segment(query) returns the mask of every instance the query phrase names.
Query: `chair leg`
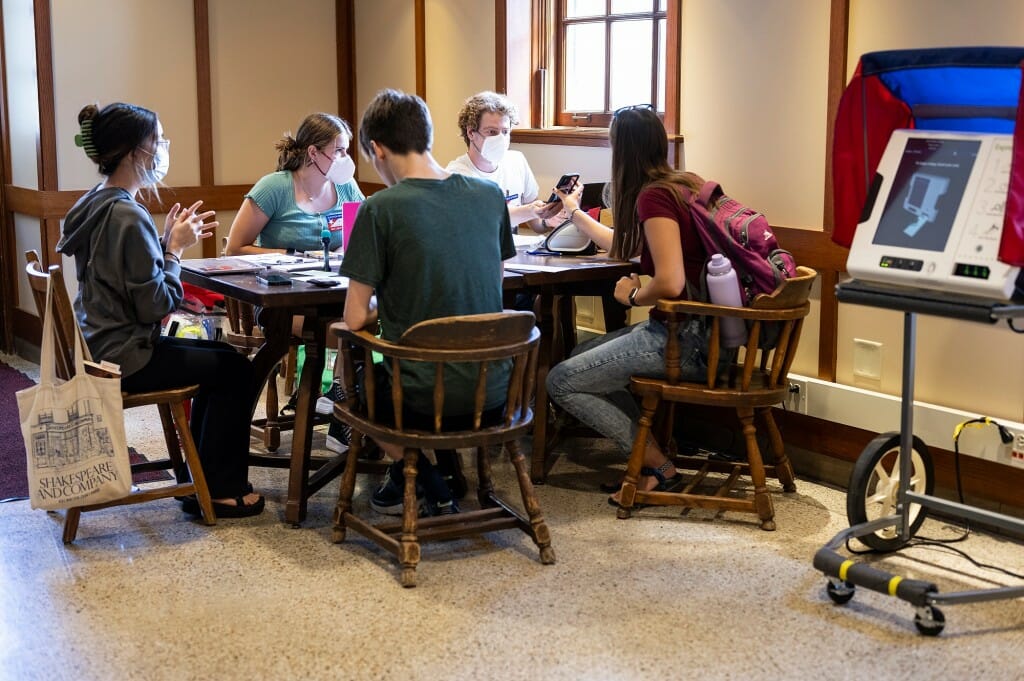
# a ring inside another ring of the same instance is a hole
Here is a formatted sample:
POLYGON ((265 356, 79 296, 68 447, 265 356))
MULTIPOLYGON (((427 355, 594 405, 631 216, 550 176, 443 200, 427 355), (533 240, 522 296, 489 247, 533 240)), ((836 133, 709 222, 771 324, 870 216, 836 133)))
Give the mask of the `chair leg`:
POLYGON ((646 393, 641 401, 638 428, 628 462, 626 473, 620 493, 620 506, 616 516, 620 519, 626 519, 630 517, 634 502, 640 473, 643 463, 648 436, 651 430, 654 415, 657 409, 660 399, 656 393, 646 393))
POLYGON ((297 362, 297 347, 294 345, 290 345, 286 359, 282 360, 281 369, 285 382, 284 388, 286 394, 291 395, 295 388, 295 377, 297 362))
POLYGON ((188 468, 205 524, 213 525, 217 522, 206 480, 190 430, 183 403, 178 402, 168 406, 169 410, 178 434, 177 439, 182 451, 185 464, 188 468))
POLYGON ((758 409, 769 438, 777 477, 786 493, 796 492, 795 477, 791 463, 786 455, 783 441, 780 432, 774 419, 770 408, 758 409))
POLYGON ((174 473, 178 483, 185 483, 192 480, 187 467, 181 455, 181 446, 169 404, 157 404, 160 417, 167 451, 173 466, 174 473))
POLYGON ((279 397, 277 377, 282 368, 280 364, 272 371, 267 383, 267 391, 265 403, 266 417, 263 432, 264 447, 271 452, 276 452, 280 446, 279 397))
POLYGON ((417 461, 419 456, 419 449, 407 448, 404 452, 404 499, 402 530, 399 541, 399 548, 398 557, 401 568, 400 581, 403 587, 409 588, 416 586, 416 568, 420 559, 420 547, 416 534, 417 528, 419 507, 416 496, 417 461))
POLYGON ((487 455, 487 451, 485 447, 478 447, 476 452, 477 456, 477 468, 478 486, 477 497, 481 507, 484 508, 497 506, 492 497, 494 493, 494 487, 490 463, 487 455))
POLYGON ((353 496, 359 457, 361 453, 363 438, 358 432, 352 431, 351 443, 341 480, 338 501, 335 508, 333 520, 332 541, 337 544, 345 540, 346 533, 344 515, 351 511, 352 506, 351 501, 353 496))
POLYGON ((766 482, 766 477, 762 458, 756 437, 756 429, 754 425, 754 410, 750 408, 741 408, 737 410, 745 438, 750 477, 754 486, 754 503, 757 514, 761 520, 761 529, 769 531, 776 529, 773 504, 766 482))
POLYGON ((81 509, 78 507, 67 509, 65 519, 63 530, 62 540, 64 544, 69 544, 73 542, 77 534, 81 513, 81 509))
POLYGON ((536 497, 535 490, 529 475, 525 459, 516 441, 510 440, 505 445, 509 453, 510 460, 516 471, 523 504, 529 518, 532 532, 532 537, 539 549, 541 563, 547 565, 555 563, 555 554, 551 545, 550 532, 544 520, 539 502, 536 497))

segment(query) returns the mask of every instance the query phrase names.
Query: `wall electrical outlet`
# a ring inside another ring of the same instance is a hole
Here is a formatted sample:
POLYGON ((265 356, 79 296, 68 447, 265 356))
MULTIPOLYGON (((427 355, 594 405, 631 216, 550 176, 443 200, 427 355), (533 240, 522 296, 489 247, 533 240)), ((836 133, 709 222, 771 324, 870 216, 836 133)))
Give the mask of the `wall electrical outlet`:
MULTIPOLYGON (((789 378, 789 391, 783 404, 785 410, 797 413, 804 414, 808 413, 807 391, 808 389, 807 382, 799 379, 789 378)), ((1024 460, 1021 464, 1024 465, 1024 460)))
POLYGON ((1011 453, 1010 464, 1016 466, 1024 468, 1024 433, 1016 433, 1011 446, 1011 453))

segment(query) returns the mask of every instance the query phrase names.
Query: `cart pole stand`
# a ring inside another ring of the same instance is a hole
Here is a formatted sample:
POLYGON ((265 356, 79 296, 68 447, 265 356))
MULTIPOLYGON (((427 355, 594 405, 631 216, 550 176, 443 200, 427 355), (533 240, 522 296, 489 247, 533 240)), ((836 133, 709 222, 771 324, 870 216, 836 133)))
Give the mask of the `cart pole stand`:
POLYGON ((901 410, 900 453, 899 467, 900 471, 896 513, 901 517, 900 536, 906 542, 911 538, 910 525, 910 516, 907 497, 911 475, 913 440, 913 421, 916 333, 916 315, 911 312, 904 312, 904 325, 901 410))

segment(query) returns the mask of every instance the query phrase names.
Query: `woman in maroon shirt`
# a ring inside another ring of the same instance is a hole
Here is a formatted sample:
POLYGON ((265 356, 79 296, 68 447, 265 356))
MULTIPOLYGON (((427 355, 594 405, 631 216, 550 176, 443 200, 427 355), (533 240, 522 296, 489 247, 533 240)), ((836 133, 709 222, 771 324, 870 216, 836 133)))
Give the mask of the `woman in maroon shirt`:
MULTIPOLYGON (((698 176, 673 169, 667 162, 668 147, 666 130, 652 107, 645 105, 623 108, 615 113, 609 132, 612 151, 611 207, 614 229, 595 221, 579 208, 577 197, 559 192, 565 210, 575 225, 614 257, 628 259, 639 256, 642 272, 651 279, 643 286, 637 273, 618 280, 613 296, 625 306, 652 306, 659 298, 684 298, 688 281, 699 290, 699 275, 708 256, 695 233, 685 198, 698 190, 703 182, 698 176)), ((571 357, 553 368, 547 378, 548 395, 561 407, 587 425, 615 441, 627 455, 631 451, 639 409, 628 388, 631 375, 663 376, 667 326, 655 310, 649 319, 579 345, 571 357)), ((648 439, 639 487, 643 490, 679 491, 684 479, 652 437, 648 439)), ((680 329, 682 377, 700 381, 706 370, 706 338, 703 325, 696 319, 680 329)), ((617 505, 617 494, 608 501, 617 505)))

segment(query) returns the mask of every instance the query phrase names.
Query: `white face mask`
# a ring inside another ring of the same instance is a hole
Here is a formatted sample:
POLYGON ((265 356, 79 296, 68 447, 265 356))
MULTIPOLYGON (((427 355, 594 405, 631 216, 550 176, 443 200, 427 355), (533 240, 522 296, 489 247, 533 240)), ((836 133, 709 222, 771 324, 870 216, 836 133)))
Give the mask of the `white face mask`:
POLYGON ((499 134, 497 135, 484 137, 480 152, 484 159, 494 165, 499 165, 510 145, 510 135, 499 134))
POLYGON ((156 150, 152 155, 154 158, 154 168, 144 168, 142 174, 142 178, 144 185, 149 186, 156 185, 162 181, 167 175, 169 168, 169 140, 164 140, 158 143, 156 150))
MULTIPOLYGON (((320 171, 325 177, 336 184, 340 185, 345 184, 353 179, 355 171, 355 165, 354 160, 349 156, 340 157, 334 156, 326 172, 320 171)), ((315 164, 318 170, 320 170, 319 164, 315 164)))
POLYGON ((347 155, 341 158, 335 157, 325 175, 330 180, 335 183, 340 185, 345 184, 353 179, 355 171, 355 163, 351 156, 347 155))

